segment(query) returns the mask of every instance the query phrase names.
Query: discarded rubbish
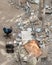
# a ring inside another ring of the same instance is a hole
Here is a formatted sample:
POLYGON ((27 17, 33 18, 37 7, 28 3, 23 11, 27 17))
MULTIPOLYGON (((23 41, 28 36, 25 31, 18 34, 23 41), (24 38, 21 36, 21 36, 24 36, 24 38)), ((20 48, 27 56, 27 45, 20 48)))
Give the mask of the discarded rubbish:
POLYGON ((41 49, 39 48, 38 43, 34 40, 32 40, 30 41, 24 45, 24 46, 28 53, 34 55, 35 57, 39 57, 42 53, 41 49))

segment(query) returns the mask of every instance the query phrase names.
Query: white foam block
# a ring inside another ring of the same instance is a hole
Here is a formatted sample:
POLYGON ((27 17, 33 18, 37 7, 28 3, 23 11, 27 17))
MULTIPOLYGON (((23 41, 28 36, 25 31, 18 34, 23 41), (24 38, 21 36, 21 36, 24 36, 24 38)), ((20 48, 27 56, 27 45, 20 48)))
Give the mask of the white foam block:
POLYGON ((32 40, 32 38, 31 31, 21 31, 22 36, 22 40, 23 42, 27 41, 32 40))

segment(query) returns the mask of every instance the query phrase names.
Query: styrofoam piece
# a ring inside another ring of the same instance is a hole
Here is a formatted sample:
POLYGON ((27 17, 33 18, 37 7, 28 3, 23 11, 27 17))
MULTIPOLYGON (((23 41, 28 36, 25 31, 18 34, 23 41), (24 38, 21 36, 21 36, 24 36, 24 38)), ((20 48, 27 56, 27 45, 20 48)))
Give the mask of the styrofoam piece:
POLYGON ((22 42, 26 42, 30 40, 32 40, 32 36, 30 31, 21 31, 22 37, 22 42))

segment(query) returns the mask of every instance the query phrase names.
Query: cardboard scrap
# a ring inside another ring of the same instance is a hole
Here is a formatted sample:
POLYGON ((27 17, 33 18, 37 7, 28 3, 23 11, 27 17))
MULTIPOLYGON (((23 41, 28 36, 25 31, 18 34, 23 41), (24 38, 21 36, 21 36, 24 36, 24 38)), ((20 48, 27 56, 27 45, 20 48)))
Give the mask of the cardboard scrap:
POLYGON ((33 55, 37 57, 39 57, 42 53, 41 49, 39 48, 38 43, 34 40, 32 40, 30 41, 24 45, 24 47, 29 54, 31 53, 33 55))

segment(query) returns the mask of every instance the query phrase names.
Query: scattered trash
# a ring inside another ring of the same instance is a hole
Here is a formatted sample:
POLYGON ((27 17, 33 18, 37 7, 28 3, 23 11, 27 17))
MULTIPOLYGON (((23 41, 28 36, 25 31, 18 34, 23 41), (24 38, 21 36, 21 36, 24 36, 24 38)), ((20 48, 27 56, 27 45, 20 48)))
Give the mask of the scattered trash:
POLYGON ((36 31, 36 32, 40 33, 41 32, 41 28, 37 28, 36 31))
POLYGON ((37 41, 33 40, 31 41, 30 41, 24 45, 24 47, 27 51, 30 55, 31 54, 36 57, 39 57, 42 53, 41 49, 40 49, 38 44, 37 41))

